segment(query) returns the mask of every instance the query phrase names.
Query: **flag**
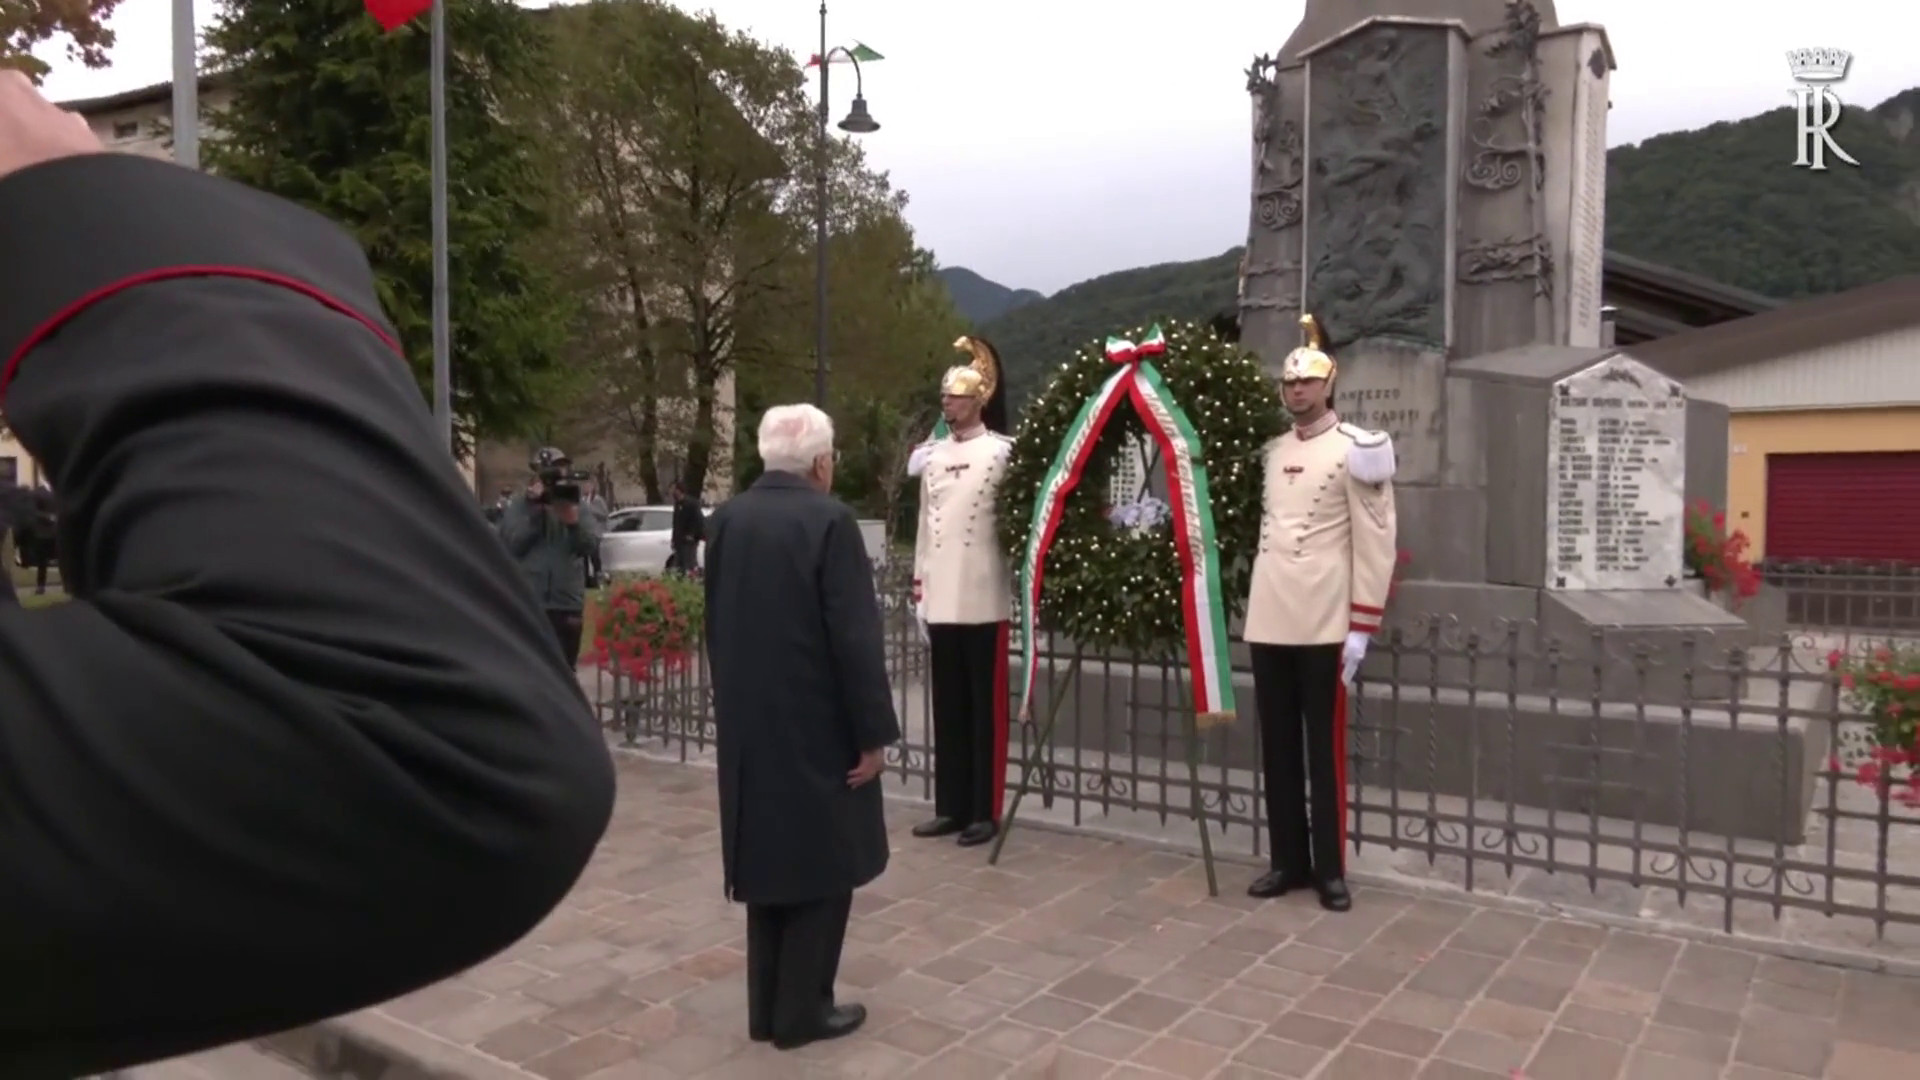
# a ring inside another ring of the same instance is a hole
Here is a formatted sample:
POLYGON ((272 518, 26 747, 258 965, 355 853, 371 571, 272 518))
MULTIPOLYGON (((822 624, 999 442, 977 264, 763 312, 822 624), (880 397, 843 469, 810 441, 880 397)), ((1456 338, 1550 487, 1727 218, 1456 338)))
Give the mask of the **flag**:
MULTIPOLYGON (((834 51, 832 63, 845 63, 851 60, 865 63, 884 59, 883 55, 856 41, 852 48, 841 51, 834 51)), ((809 68, 821 65, 821 57, 817 54, 812 54, 806 66, 809 68)), ((377 0, 369 0, 370 5, 377 0)))
POLYGON ((385 31, 391 32, 433 8, 433 0, 363 0, 366 9, 385 31))

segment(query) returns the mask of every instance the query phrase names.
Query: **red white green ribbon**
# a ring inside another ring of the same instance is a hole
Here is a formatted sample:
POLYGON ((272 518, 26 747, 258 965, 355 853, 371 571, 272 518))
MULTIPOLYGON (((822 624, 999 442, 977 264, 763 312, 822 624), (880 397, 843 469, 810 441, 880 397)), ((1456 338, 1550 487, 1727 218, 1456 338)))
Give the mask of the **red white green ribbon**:
POLYGON ((1129 400, 1160 449, 1170 495, 1174 535, 1183 573, 1182 600, 1184 626, 1196 712, 1203 727, 1229 721, 1234 713, 1231 664, 1214 521, 1202 446, 1189 419, 1169 391, 1150 358, 1166 354, 1165 337, 1157 324, 1140 343, 1109 337, 1104 353, 1118 367, 1085 403, 1066 432, 1036 499, 1028 541, 1020 569, 1021 617, 1024 662, 1021 709, 1028 716, 1036 675, 1037 634, 1036 619, 1045 561, 1063 517, 1066 497, 1079 483, 1106 424, 1121 401, 1129 400))

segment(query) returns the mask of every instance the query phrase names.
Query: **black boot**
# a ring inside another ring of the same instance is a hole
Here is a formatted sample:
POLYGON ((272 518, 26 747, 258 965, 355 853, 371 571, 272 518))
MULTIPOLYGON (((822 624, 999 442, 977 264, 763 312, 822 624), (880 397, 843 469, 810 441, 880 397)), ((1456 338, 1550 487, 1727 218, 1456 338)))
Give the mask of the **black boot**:
POLYGON ((1351 893, 1343 879, 1335 878, 1316 885, 1320 904, 1326 910, 1336 912, 1345 912, 1351 909, 1352 905, 1351 893))
POLYGON ((931 820, 916 826, 911 830, 912 836, 920 838, 935 838, 948 836, 962 831, 964 827, 957 819, 945 817, 936 817, 931 820))
POLYGON ((997 824, 990 821, 982 821, 968 826, 960 832, 958 843, 961 847, 968 847, 982 845, 994 839, 998 832, 997 824))
POLYGON ((1274 898, 1282 896, 1292 890, 1302 887, 1310 883, 1305 877, 1282 870, 1273 870, 1257 878, 1247 889, 1248 895, 1257 898, 1274 898))
POLYGON ((867 1018, 867 1011, 863 1005, 856 1003, 831 1007, 824 1012, 818 1022, 811 1029, 775 1037, 772 1042, 776 1048, 782 1050, 791 1050, 816 1042, 840 1038, 853 1033, 863 1025, 867 1018))

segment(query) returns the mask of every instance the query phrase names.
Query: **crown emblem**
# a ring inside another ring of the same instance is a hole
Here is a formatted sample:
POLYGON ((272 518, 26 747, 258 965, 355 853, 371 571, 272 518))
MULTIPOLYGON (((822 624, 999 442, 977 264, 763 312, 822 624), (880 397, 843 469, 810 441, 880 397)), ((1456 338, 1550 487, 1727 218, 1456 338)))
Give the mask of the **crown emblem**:
POLYGON ((1804 82, 1828 82, 1841 80, 1845 77, 1853 55, 1847 50, 1834 48, 1816 47, 1790 50, 1786 54, 1792 75, 1796 80, 1804 82))

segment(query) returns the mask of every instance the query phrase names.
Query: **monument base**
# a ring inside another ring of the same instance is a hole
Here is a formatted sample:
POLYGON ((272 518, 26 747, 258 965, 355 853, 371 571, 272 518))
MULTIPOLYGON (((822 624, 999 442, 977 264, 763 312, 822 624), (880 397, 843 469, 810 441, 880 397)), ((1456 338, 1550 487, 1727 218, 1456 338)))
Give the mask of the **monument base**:
MULTIPOLYGON (((1350 776, 1356 784, 1398 790, 1411 810, 1425 792, 1785 844, 1803 841, 1818 768, 1830 752, 1827 725, 1778 717, 1788 711, 1818 716, 1820 686, 1796 681, 1787 710, 1771 682, 1739 711, 1728 698, 1684 708, 1523 691, 1483 678, 1480 686, 1375 682, 1364 676, 1352 700, 1349 732, 1350 776)), ((1033 704, 1036 722, 1047 715, 1054 693, 1065 696, 1054 729, 1053 761, 1078 773, 1080 790, 1124 791, 1129 773, 1183 775, 1188 702, 1172 668, 1084 658, 1071 682, 1068 657, 1044 657, 1033 704)), ((1204 733, 1204 775, 1218 776, 1220 768, 1259 771, 1257 707, 1250 673, 1234 676, 1239 715, 1233 724, 1204 733)), ((1509 662, 1490 653, 1480 669, 1486 677, 1509 662)))
POLYGON ((1365 678, 1399 684, 1492 687, 1571 698, 1676 706, 1725 702, 1734 691, 1733 654, 1756 644, 1747 621, 1688 589, 1562 592, 1478 583, 1418 581, 1399 584, 1382 633, 1400 635, 1397 648, 1376 650, 1362 670, 1365 678))

